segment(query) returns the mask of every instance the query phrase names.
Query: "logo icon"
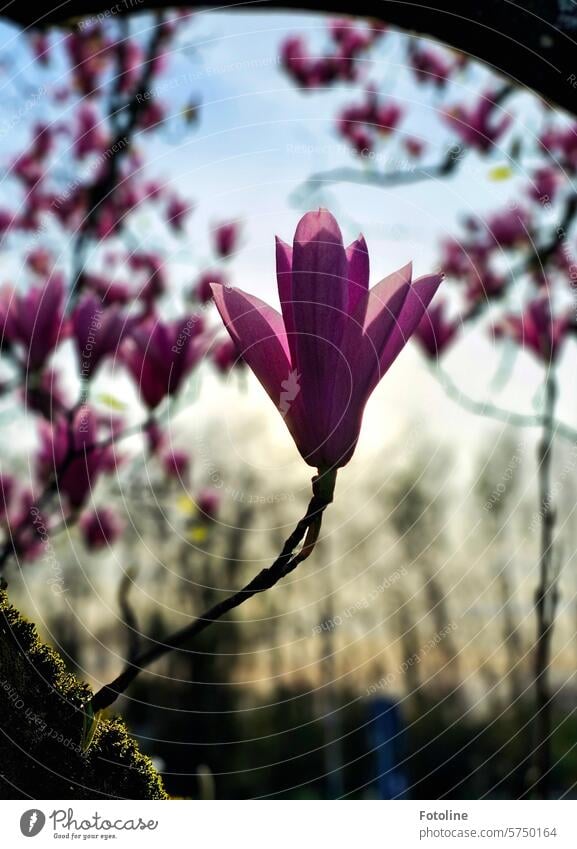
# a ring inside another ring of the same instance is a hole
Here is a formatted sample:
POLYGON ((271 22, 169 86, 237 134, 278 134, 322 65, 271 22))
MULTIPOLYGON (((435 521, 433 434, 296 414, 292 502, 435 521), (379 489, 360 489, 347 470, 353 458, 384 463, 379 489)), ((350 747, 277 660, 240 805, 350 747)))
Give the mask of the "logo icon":
POLYGON ((33 837, 39 834, 45 825, 46 818, 43 812, 37 809, 32 809, 27 811, 21 816, 20 823, 20 828, 23 835, 27 837, 33 837))
POLYGON ((281 389, 283 390, 280 395, 279 404, 279 409, 283 418, 285 418, 289 411, 292 403, 296 400, 301 388, 299 383, 300 375, 295 368, 289 374, 287 378, 281 382, 281 389))

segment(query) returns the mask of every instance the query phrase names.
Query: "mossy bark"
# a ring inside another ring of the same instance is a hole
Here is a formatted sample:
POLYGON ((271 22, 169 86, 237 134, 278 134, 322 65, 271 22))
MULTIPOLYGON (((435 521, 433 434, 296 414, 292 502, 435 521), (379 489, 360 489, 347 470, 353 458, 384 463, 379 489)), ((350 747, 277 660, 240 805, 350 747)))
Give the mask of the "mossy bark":
POLYGON ((25 621, 8 600, 5 593, 0 592, 0 799, 164 799, 168 798, 150 760, 141 753, 119 718, 105 718, 100 720, 89 748, 83 752, 83 706, 91 696, 90 688, 66 671, 64 663, 55 650, 42 643, 33 625, 25 621))

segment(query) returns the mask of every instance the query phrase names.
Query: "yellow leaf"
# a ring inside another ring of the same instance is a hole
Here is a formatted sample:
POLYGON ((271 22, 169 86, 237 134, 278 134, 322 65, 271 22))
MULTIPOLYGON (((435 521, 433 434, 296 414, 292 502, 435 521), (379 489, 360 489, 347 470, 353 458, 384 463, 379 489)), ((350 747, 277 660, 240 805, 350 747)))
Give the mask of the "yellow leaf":
POLYGON ((512 169, 508 166, 495 166, 489 173, 489 178, 494 181, 503 181, 509 179, 513 173, 512 169))
POLYGON ((126 404, 125 404, 112 395, 107 393, 102 393, 97 396, 98 401, 111 409, 119 411, 126 409, 126 404))
POLYGON ((201 543, 205 541, 207 537, 207 531, 205 527, 200 526, 190 529, 188 534, 188 538, 191 542, 196 543, 201 543))
POLYGON ((193 515, 196 511, 196 506, 194 502, 189 496, 185 495, 181 495, 177 500, 177 507, 183 514, 188 515, 193 515))

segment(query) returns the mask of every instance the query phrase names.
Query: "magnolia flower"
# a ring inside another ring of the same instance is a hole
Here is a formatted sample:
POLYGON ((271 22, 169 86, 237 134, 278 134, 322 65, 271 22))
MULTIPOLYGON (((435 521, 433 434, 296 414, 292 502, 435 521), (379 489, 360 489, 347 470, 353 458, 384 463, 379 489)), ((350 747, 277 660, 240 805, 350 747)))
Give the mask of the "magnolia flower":
POLYGON ((168 477, 173 478, 180 481, 187 477, 190 469, 190 457, 188 453, 182 449, 174 448, 171 447, 161 458, 163 467, 165 472, 168 477))
POLYGON ((117 540, 123 531, 124 525, 119 519, 115 511, 109 508, 101 507, 87 514, 83 515, 79 523, 84 543, 89 550, 95 551, 111 545, 117 540))
POLYGON ((228 374, 233 367, 241 367, 245 364, 239 355, 234 342, 228 338, 216 344, 212 352, 212 360, 218 371, 223 374, 228 374))
POLYGON ((198 364, 206 351, 208 341, 201 316, 195 314, 171 323, 164 323, 153 316, 132 329, 123 346, 122 353, 123 359, 139 387, 141 398, 150 410, 155 409, 167 395, 173 395, 177 393, 191 369, 198 364))
POLYGON ((410 264, 385 278, 369 291, 369 260, 365 239, 361 236, 345 250, 337 221, 326 209, 308 213, 299 221, 292 248, 277 238, 277 276, 282 315, 259 299, 240 290, 213 285, 216 304, 226 327, 244 360, 253 371, 283 416, 299 451, 307 463, 323 471, 344 466, 352 456, 359 436, 364 408, 373 390, 396 358, 419 323, 442 279, 442 274, 431 274, 412 281, 410 264))
POLYGON ((39 478, 44 482, 55 481, 58 491, 73 509, 81 508, 90 495, 101 473, 111 471, 115 466, 116 458, 112 447, 108 445, 98 445, 98 420, 93 410, 87 406, 80 406, 70 422, 67 417, 60 417, 52 424, 42 421, 39 428, 40 440, 40 447, 37 460, 39 478))
POLYGON ((213 232, 214 245, 216 254, 222 258, 226 258, 233 254, 237 248, 238 242, 240 235, 240 225, 236 222, 232 221, 218 225, 213 232))
POLYGON ((202 513, 204 518, 208 520, 214 520, 217 516, 221 501, 220 495, 215 489, 205 488, 198 493, 196 497, 196 502, 199 512, 202 513))
POLYGON ((87 380, 91 378, 103 360, 117 351, 119 345, 124 337, 129 331, 134 320, 128 319, 121 311, 119 307, 114 306, 104 309, 102 303, 94 294, 89 293, 84 296, 75 309, 72 319, 72 333, 79 362, 81 376, 87 380))
POLYGON ((413 335, 428 358, 435 359, 452 343, 459 329, 459 322, 447 320, 445 313, 445 302, 440 302, 427 309, 413 335))
POLYGON ((494 329, 495 338, 503 338, 508 337, 529 350, 544 363, 549 364, 556 359, 570 325, 570 319, 566 314, 555 317, 551 314, 551 306, 548 296, 542 296, 531 302, 522 315, 516 315, 506 316, 494 329))
POLYGON ((496 117, 498 106, 495 101, 495 95, 491 93, 482 94, 477 103, 471 106, 458 105, 445 113, 444 117, 464 143, 476 149, 482 153, 487 153, 506 131, 512 122, 512 115, 501 111, 501 117, 496 117))
POLYGON ((52 275, 46 284, 33 287, 24 295, 14 294, 10 301, 3 328, 4 333, 9 342, 20 344, 25 350, 27 358, 26 365, 31 372, 43 367, 51 353, 66 336, 67 328, 64 315, 65 289, 63 279, 57 275, 52 275))
POLYGON ((219 270, 212 271, 208 270, 201 273, 193 286, 192 293, 193 298, 204 305, 212 301, 212 293, 211 284, 214 282, 226 285, 226 279, 224 274, 219 270))
POLYGON ((453 70, 454 66, 452 62, 446 57, 435 51, 423 46, 419 46, 411 51, 410 56, 411 64, 416 78, 419 83, 425 83, 430 81, 438 87, 441 88, 445 86, 453 70))

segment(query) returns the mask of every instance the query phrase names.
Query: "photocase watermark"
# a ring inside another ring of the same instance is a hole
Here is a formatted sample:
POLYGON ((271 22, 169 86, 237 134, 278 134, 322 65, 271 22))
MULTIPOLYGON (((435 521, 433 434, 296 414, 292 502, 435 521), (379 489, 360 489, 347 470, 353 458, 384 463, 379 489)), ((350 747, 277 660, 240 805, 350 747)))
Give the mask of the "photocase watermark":
POLYGON ((149 88, 137 93, 136 98, 137 102, 141 103, 164 96, 166 92, 179 87, 187 87, 190 83, 220 75, 237 73, 242 70, 259 69, 268 67, 272 65, 280 65, 281 61, 280 56, 247 59, 221 65, 207 66, 196 71, 170 77, 149 88))
POLYGON ((46 820, 45 814, 38 809, 31 809, 23 813, 20 819, 20 829, 23 836, 30 837, 35 837, 41 832, 44 827, 46 820))
MULTIPOLYGON (((91 172, 97 171, 103 162, 114 156, 126 147, 129 143, 128 137, 122 137, 98 156, 91 164, 89 170, 91 172)), ((68 186, 64 189, 52 200, 51 207, 58 210, 62 204, 69 200, 74 191, 85 184, 87 175, 85 173, 68 184, 68 186)))
POLYGON ((81 404, 85 404, 88 399, 88 391, 87 384, 91 375, 91 360, 98 331, 102 328, 102 322, 103 312, 102 308, 98 307, 91 319, 88 330, 85 344, 81 353, 79 374, 80 382, 82 387, 80 395, 81 404))
POLYGON ((185 324, 180 331, 175 343, 171 349, 173 353, 180 354, 186 344, 193 334, 193 331, 200 320, 200 314, 194 314, 188 318, 185 324))
POLYGON ((46 563, 51 574, 47 581, 48 586, 50 586, 55 594, 60 595, 68 592, 64 584, 63 571, 59 561, 54 551, 49 532, 47 528, 43 516, 35 505, 30 511, 33 526, 37 535, 44 546, 44 553, 43 560, 46 563))
POLYGON ((512 478, 515 470, 520 465, 522 458, 522 451, 525 447, 524 442, 519 442, 512 456, 503 473, 499 482, 494 488, 488 497, 484 505, 484 510, 488 512, 493 510, 494 506, 499 503, 502 497, 505 493, 507 489, 507 485, 512 478))
MULTIPOLYGON (((62 830, 66 832, 66 836, 81 837, 74 832, 87 832, 83 837, 94 836, 91 832, 101 833, 127 831, 154 831, 158 826, 158 820, 143 820, 142 817, 125 819, 119 818, 111 820, 96 812, 88 818, 77 817, 73 809, 56 809, 48 816, 52 821, 54 831, 62 830)), ((117 835, 110 834, 109 838, 117 835)), ((106 837, 105 833, 99 836, 106 837)))
POLYGON ((552 507, 555 497, 559 495, 563 490, 565 481, 569 475, 577 465, 577 443, 572 445, 566 462, 555 480, 551 485, 549 489, 549 493, 542 504, 540 510, 534 513, 529 524, 529 531, 536 531, 539 527, 544 516, 552 507))
POLYGON ((225 482, 218 466, 211 458, 204 440, 197 438, 195 442, 195 450, 194 454, 196 465, 202 467, 208 483, 212 487, 225 493, 232 501, 249 505, 261 505, 291 502, 295 500, 295 494, 290 492, 270 493, 257 493, 238 488, 234 488, 225 482))
POLYGON ((78 22, 78 30, 83 31, 91 28, 96 24, 100 24, 109 18, 135 8, 143 3, 145 0, 122 0, 122 1, 98 13, 87 18, 84 18, 78 22))
POLYGON ((408 573, 405 566, 388 576, 368 594, 359 599, 344 609, 341 613, 329 618, 318 624, 312 630, 312 634, 318 634, 333 631, 355 615, 359 611, 368 608, 378 595, 393 586, 394 584, 408 573))
POLYGON ((43 737, 54 740, 61 745, 79 754, 82 754, 82 748, 72 738, 66 737, 64 733, 56 729, 47 723, 43 716, 32 709, 22 697, 18 691, 7 679, 3 679, 0 684, 6 695, 8 700, 16 711, 21 712, 30 726, 37 728, 43 737))
POLYGON ((35 92, 22 103, 16 113, 9 118, 0 123, 0 139, 6 137, 20 122, 28 113, 32 109, 48 94, 48 90, 44 87, 39 87, 35 92))
POLYGON ((447 636, 455 631, 458 627, 455 622, 451 622, 438 632, 417 651, 404 660, 398 667, 368 687, 366 691, 367 695, 373 695, 382 690, 392 685, 399 676, 404 674, 408 669, 421 663, 429 653, 435 649, 447 636))
POLYGON ((295 368, 289 374, 287 378, 281 382, 281 390, 279 401, 279 411, 284 419, 289 412, 292 405, 298 396, 301 390, 300 383, 300 375, 295 368))

